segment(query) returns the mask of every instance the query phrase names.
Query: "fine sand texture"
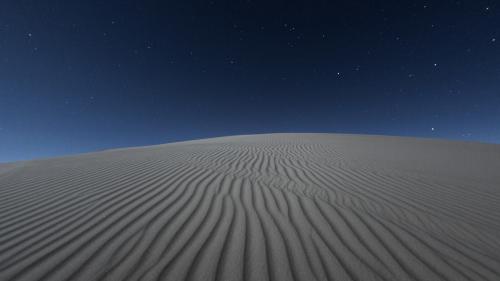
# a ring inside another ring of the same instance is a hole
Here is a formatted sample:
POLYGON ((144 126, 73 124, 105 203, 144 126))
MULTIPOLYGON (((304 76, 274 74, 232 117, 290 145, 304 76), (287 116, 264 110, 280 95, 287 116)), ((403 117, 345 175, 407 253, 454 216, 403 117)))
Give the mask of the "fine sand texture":
POLYGON ((267 134, 216 138, 145 147, 113 150, 66 157, 20 162, 0 165, 0 280, 195 280, 302 281, 327 280, 463 281, 468 280, 500 281, 500 145, 397 137, 321 134, 267 134))

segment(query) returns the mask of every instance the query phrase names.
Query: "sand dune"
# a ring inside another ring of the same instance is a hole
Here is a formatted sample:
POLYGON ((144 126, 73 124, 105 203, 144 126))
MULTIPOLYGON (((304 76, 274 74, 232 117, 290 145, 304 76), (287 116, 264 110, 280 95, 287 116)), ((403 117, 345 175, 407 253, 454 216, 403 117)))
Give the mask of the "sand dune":
POLYGON ((0 280, 346 280, 451 280, 500 280, 500 145, 389 137, 318 134, 273 134, 217 138, 138 148, 113 150, 67 157, 0 165, 0 280))

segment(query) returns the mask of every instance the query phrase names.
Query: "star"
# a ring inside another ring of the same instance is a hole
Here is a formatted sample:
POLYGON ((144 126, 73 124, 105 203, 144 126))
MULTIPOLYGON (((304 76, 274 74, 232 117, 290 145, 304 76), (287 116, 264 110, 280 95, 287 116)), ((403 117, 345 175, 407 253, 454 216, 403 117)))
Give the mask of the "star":
POLYGON ((435 131, 435 128, 433 127, 432 126, 431 131, 435 131))

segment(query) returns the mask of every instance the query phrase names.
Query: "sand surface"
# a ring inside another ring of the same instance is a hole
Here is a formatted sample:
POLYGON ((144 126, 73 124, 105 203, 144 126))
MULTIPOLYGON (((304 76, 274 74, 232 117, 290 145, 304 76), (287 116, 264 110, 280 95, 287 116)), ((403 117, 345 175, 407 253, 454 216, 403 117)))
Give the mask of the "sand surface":
POLYGON ((391 137, 318 134, 274 134, 217 138, 146 147, 114 150, 73 156, 0 165, 0 280, 256 280, 359 280, 451 280, 500 280, 500 145, 391 137))

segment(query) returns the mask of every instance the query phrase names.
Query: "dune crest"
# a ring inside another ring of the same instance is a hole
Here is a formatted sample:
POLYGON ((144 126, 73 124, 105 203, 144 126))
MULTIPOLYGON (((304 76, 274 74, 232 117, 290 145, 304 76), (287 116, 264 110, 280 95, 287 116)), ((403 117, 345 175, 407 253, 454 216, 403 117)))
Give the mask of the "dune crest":
POLYGON ((122 149, 0 166, 0 280, 319 280, 423 280, 500 280, 500 145, 391 137, 320 134, 270 134, 216 138, 129 149, 122 149))

